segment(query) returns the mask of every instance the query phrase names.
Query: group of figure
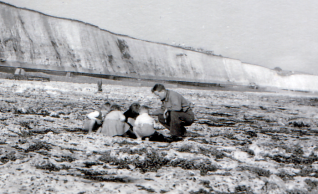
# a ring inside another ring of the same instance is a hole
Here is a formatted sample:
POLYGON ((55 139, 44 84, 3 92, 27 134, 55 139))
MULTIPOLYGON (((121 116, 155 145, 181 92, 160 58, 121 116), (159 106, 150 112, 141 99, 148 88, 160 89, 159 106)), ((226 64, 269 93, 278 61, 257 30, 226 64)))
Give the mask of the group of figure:
POLYGON ((163 84, 155 84, 152 89, 152 93, 159 97, 162 103, 160 108, 150 113, 150 109, 148 106, 137 103, 133 103, 126 112, 123 113, 120 106, 116 104, 111 104, 107 102, 101 106, 99 110, 88 114, 83 128, 89 132, 89 133, 94 132, 108 136, 118 136, 127 137, 140 140, 143 140, 147 138, 151 141, 169 142, 182 140, 186 133, 186 129, 185 126, 190 126, 194 121, 194 114, 192 110, 193 107, 191 103, 181 95, 174 91, 166 89, 163 84), (165 136, 159 133, 155 129, 156 122, 152 116, 158 116, 158 121, 170 131, 170 136, 165 136))

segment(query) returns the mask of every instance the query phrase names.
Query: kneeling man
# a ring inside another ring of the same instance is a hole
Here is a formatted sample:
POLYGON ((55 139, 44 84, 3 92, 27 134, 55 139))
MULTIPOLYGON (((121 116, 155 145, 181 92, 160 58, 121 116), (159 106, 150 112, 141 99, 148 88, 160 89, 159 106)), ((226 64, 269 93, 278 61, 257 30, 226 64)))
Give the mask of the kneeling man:
POLYGON ((181 95, 174 91, 166 89, 163 84, 155 84, 151 90, 155 95, 159 97, 162 102, 161 108, 153 113, 153 115, 158 115, 158 119, 160 123, 170 130, 170 133, 173 140, 177 140, 184 136, 186 132, 185 126, 190 126, 194 121, 194 114, 192 110, 192 104, 181 95))

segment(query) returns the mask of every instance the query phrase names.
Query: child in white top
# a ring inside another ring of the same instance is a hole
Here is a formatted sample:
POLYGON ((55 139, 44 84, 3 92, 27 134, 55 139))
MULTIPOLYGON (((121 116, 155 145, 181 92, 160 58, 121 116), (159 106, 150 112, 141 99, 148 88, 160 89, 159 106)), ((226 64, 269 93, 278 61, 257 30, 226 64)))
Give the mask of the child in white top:
POLYGON ((172 138, 164 136, 163 134, 159 133, 154 129, 156 125, 155 120, 150 116, 149 115, 149 107, 145 106, 141 106, 140 109, 139 115, 136 119, 135 124, 133 129, 135 134, 136 134, 138 140, 140 141, 141 139, 143 140, 147 138, 149 139, 149 141, 168 142, 172 142, 173 140, 172 138))
POLYGON ((83 129, 84 131, 88 131, 88 133, 90 133, 94 131, 97 131, 99 127, 101 127, 103 123, 103 121, 107 113, 109 112, 111 104, 108 101, 101 106, 99 110, 92 112, 86 115, 86 121, 84 122, 83 129))
POLYGON ((149 107, 145 106, 141 106, 140 109, 139 115, 136 119, 135 123, 134 124, 134 132, 139 140, 144 137, 150 136, 154 134, 155 132, 154 128, 155 124, 155 123, 154 119, 150 116, 149 115, 149 107))
POLYGON ((121 109, 119 105, 115 104, 113 104, 110 109, 110 111, 106 116, 102 126, 97 132, 103 134, 107 136, 120 136, 124 134, 128 129, 125 124, 125 117, 121 111, 121 109))

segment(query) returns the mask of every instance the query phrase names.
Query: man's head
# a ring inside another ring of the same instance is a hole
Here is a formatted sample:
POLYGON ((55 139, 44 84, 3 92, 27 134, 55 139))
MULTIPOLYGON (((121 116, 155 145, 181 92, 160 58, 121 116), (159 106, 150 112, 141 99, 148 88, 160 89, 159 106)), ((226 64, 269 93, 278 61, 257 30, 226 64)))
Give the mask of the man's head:
POLYGON ((140 107, 140 114, 145 113, 147 113, 148 115, 149 111, 149 107, 145 105, 144 105, 140 107))
POLYGON ((155 84, 152 89, 151 91, 162 100, 163 100, 165 99, 167 94, 167 90, 165 89, 164 85, 160 84, 155 84))

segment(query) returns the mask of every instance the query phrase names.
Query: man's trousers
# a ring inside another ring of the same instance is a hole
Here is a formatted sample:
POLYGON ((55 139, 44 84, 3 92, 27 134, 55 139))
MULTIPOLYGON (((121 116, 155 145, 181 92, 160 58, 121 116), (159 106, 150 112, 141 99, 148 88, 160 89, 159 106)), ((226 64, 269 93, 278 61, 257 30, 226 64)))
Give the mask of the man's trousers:
POLYGON ((159 114, 158 117, 159 122, 168 129, 170 130, 171 137, 172 136, 180 136, 178 137, 185 135, 186 131, 185 127, 183 126, 190 126, 194 121, 194 114, 192 110, 190 108, 187 112, 177 111, 169 111, 168 117, 165 119, 164 120, 163 114, 159 114))

